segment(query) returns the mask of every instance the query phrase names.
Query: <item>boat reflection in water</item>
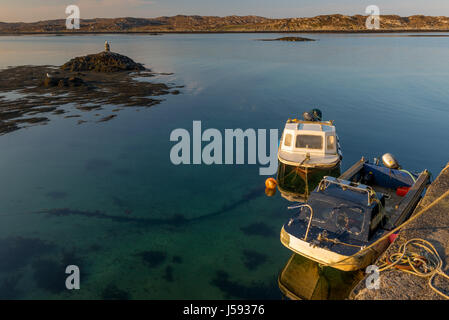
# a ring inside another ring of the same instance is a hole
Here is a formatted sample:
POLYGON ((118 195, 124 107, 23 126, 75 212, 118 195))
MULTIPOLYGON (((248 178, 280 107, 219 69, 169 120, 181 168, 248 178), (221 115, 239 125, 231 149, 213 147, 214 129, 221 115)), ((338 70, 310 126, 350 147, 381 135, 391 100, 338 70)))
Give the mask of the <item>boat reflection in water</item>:
MULTIPOLYGON (((293 254, 290 258, 278 277, 278 284, 281 291, 285 297, 295 300, 315 300, 338 299, 345 299, 356 284, 363 279, 363 271, 345 272, 333 268, 320 266, 319 264, 300 255, 293 254)), ((292 202, 303 202, 307 201, 310 192, 314 190, 324 176, 331 176, 336 177, 340 176, 340 166, 328 169, 306 168, 297 167, 279 163, 277 178, 278 186, 279 191, 284 198, 292 202)))
POLYGON ((306 202, 311 191, 312 191, 316 188, 323 177, 328 176, 336 177, 340 176, 340 164, 332 168, 325 169, 319 168, 305 168, 297 166, 292 166, 279 162, 277 176, 277 185, 282 197, 292 202, 306 202))
POLYGON ((349 272, 345 272, 334 268, 322 266, 315 262, 297 254, 293 254, 290 258, 278 277, 278 285, 283 295, 288 298, 294 300, 342 300, 347 298, 355 285, 363 279, 364 274, 361 270, 349 272))

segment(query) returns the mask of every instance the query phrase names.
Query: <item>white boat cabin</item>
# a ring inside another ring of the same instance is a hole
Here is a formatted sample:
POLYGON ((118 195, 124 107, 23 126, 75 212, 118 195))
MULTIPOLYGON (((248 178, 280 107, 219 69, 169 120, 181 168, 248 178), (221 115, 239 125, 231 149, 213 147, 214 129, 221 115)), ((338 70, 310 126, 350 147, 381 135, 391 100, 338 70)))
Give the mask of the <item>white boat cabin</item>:
POLYGON ((338 137, 336 133, 335 127, 331 121, 320 122, 316 121, 306 121, 293 119, 289 119, 286 124, 280 143, 278 155, 279 161, 285 164, 289 165, 305 167, 331 167, 339 164, 341 157, 341 152, 338 137))

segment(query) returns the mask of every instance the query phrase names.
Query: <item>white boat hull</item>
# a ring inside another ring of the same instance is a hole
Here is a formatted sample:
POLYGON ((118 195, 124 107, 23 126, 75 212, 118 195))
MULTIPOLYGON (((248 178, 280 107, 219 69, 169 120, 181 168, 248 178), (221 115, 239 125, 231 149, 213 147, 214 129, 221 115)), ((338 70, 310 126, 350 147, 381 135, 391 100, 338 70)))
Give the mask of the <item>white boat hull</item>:
POLYGON ((371 249, 352 256, 341 255, 323 248, 317 247, 308 242, 289 234, 282 227, 280 239, 282 244, 289 249, 294 252, 320 264, 344 271, 353 271, 363 269, 374 262, 382 252, 386 250, 389 245, 389 240, 387 239, 379 243, 371 249))

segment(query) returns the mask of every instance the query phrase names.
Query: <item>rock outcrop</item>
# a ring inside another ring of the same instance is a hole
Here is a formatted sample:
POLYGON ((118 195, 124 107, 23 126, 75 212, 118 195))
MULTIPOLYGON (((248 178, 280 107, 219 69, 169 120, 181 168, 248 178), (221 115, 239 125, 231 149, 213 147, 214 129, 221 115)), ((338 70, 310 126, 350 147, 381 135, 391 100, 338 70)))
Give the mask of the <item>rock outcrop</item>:
POLYGON ((61 69, 65 71, 76 72, 90 71, 110 73, 110 72, 131 71, 142 71, 146 69, 142 64, 134 62, 133 60, 123 55, 117 53, 104 51, 100 53, 75 58, 64 64, 61 69))
MULTIPOLYGON (((117 112, 126 107, 151 107, 164 101, 159 96, 170 94, 179 94, 179 87, 156 82, 142 81, 141 78, 153 77, 155 74, 144 68, 142 64, 137 63, 125 56, 110 52, 100 52, 102 53, 75 58, 71 60, 61 67, 51 66, 25 66, 11 67, 0 70, 0 135, 8 133, 30 125, 45 124, 51 119, 40 115, 46 115, 50 113, 54 115, 64 115, 64 118, 80 118, 78 111, 87 112, 95 110, 104 110, 97 115, 103 117, 97 123, 109 121, 117 116, 117 112), (17 98, 9 99, 3 93, 14 92, 17 98), (110 116, 104 113, 109 106, 113 106, 110 116), (75 105, 70 111, 68 105, 75 105)), ((88 120, 80 119, 76 123, 81 124, 88 120)))
POLYGON ((278 41, 295 42, 303 42, 312 41, 316 41, 316 40, 308 38, 300 37, 281 37, 283 38, 271 39, 262 39, 262 41, 278 41))
POLYGON ((47 77, 42 81, 41 86, 48 87, 73 87, 86 86, 87 84, 81 78, 75 77, 47 77))

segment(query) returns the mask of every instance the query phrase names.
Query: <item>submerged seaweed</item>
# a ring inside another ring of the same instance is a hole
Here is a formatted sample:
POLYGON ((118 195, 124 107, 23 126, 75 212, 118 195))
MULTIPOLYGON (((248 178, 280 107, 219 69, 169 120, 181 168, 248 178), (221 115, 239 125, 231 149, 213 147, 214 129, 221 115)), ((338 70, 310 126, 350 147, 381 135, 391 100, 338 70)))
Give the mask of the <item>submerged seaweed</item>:
POLYGON ((239 228, 242 230, 245 235, 257 236, 268 237, 274 237, 278 235, 273 231, 273 229, 266 224, 262 222, 258 222, 260 223, 254 223, 244 227, 239 228))
POLYGON ((88 248, 90 251, 97 252, 102 250, 102 247, 100 245, 93 243, 95 244, 90 245, 88 248))
POLYGON ((127 207, 127 205, 125 201, 120 198, 116 196, 112 196, 111 198, 114 205, 118 207, 123 208, 127 207))
MULTIPOLYGON (((127 216, 122 216, 110 215, 104 212, 98 210, 94 211, 87 211, 64 208, 51 209, 39 211, 35 213, 42 213, 54 216, 62 216, 77 215, 92 218, 107 219, 116 222, 123 222, 136 223, 137 225, 142 227, 164 225, 178 227, 184 226, 189 223, 200 221, 220 215, 232 210, 241 205, 258 197, 263 195, 263 188, 257 188, 242 196, 241 199, 228 205, 225 205, 222 209, 200 216, 188 219, 183 214, 175 214, 170 218, 166 219, 154 218, 144 218, 130 217, 129 215, 132 211, 129 209, 124 210, 127 216)), ((92 159, 86 164, 86 169, 95 171, 111 164, 108 161, 99 159, 92 159)), ((124 206, 125 204, 119 197, 113 197, 112 199, 117 206, 124 206)), ((268 229, 262 227, 262 231, 264 235, 268 234, 268 229)), ((269 235, 275 234, 269 229, 273 233, 269 235)))
POLYGON ((62 191, 52 191, 47 193, 46 196, 51 198, 55 200, 63 199, 67 197, 67 193, 62 191))
POLYGON ((174 278, 173 277, 173 268, 171 266, 167 266, 165 269, 165 272, 163 278, 168 282, 173 282, 174 278))
POLYGON ((59 260, 47 259, 41 259, 32 263, 32 268, 34 271, 34 279, 38 287, 56 294, 66 290, 65 281, 68 275, 65 272, 67 266, 72 265, 78 266, 80 270, 80 277, 85 280, 86 277, 84 261, 78 256, 74 250, 66 250, 63 251, 59 260))
POLYGON ((118 288, 115 284, 109 284, 101 293, 101 298, 104 300, 130 300, 131 296, 128 292, 118 288))
POLYGON ((8 237, 9 238, 0 239, 0 272, 5 273, 12 272, 27 265, 31 260, 32 258, 46 254, 55 248, 55 246, 36 238, 8 237))
POLYGON ((112 196, 111 198, 113 202, 113 204, 121 209, 123 209, 125 214, 131 214, 132 212, 132 211, 129 207, 127 203, 127 202, 116 196, 112 196))
POLYGON ((87 171, 92 171, 92 172, 100 170, 111 166, 111 162, 107 160, 103 159, 91 159, 86 162, 86 166, 85 167, 87 171))
POLYGON ((0 300, 12 300, 17 299, 20 297, 20 293, 16 287, 19 280, 19 276, 15 275, 16 276, 10 276, 2 281, 0 283, 0 300))
POLYGON ((84 279, 86 275, 83 271, 84 269, 85 271, 84 261, 76 252, 73 248, 72 250, 64 250, 62 253, 61 264, 65 266, 71 265, 75 265, 79 267, 80 269, 81 275, 84 279))
POLYGON ((148 267, 153 268, 157 267, 164 263, 167 257, 167 253, 160 251, 145 251, 138 254, 142 259, 148 267))
POLYGON ((180 215, 175 215, 169 219, 163 219, 139 218, 126 216, 122 216, 110 215, 100 211, 90 211, 74 210, 67 208, 57 209, 46 210, 35 212, 38 213, 43 213, 52 216, 68 216, 72 215, 81 216, 92 218, 105 219, 110 220, 115 222, 119 222, 136 223, 136 225, 143 227, 160 225, 164 225, 179 226, 189 221, 184 216, 180 215))
MULTIPOLYGON (((236 299, 280 299, 281 295, 276 285, 266 285, 262 283, 257 283, 253 282, 250 286, 246 286, 236 282, 229 280, 229 274, 222 270, 218 270, 214 278, 210 283, 215 286, 221 290, 225 295, 227 299, 236 299)), ((274 281, 271 282, 275 283, 274 281)))
POLYGON ((256 251, 250 250, 244 250, 243 252, 244 264, 249 270, 253 270, 265 263, 268 259, 269 258, 265 255, 256 251))
POLYGON ((114 174, 122 176, 128 176, 132 173, 129 170, 125 169, 117 169, 113 171, 114 174))
POLYGON ((233 210, 242 205, 263 195, 264 195, 264 192, 265 188, 256 188, 252 190, 251 190, 247 193, 243 195, 240 199, 236 201, 223 206, 222 208, 214 212, 207 214, 191 219, 190 218, 191 221, 196 220, 201 220, 217 216, 233 210))
POLYGON ((172 259, 172 262, 177 264, 181 264, 183 261, 182 257, 178 256, 174 256, 172 259))
POLYGON ((66 290, 65 283, 66 276, 65 271, 67 265, 64 265, 60 262, 48 259, 42 259, 36 261, 32 264, 34 280, 39 288, 43 289, 55 294, 59 293, 66 290))

